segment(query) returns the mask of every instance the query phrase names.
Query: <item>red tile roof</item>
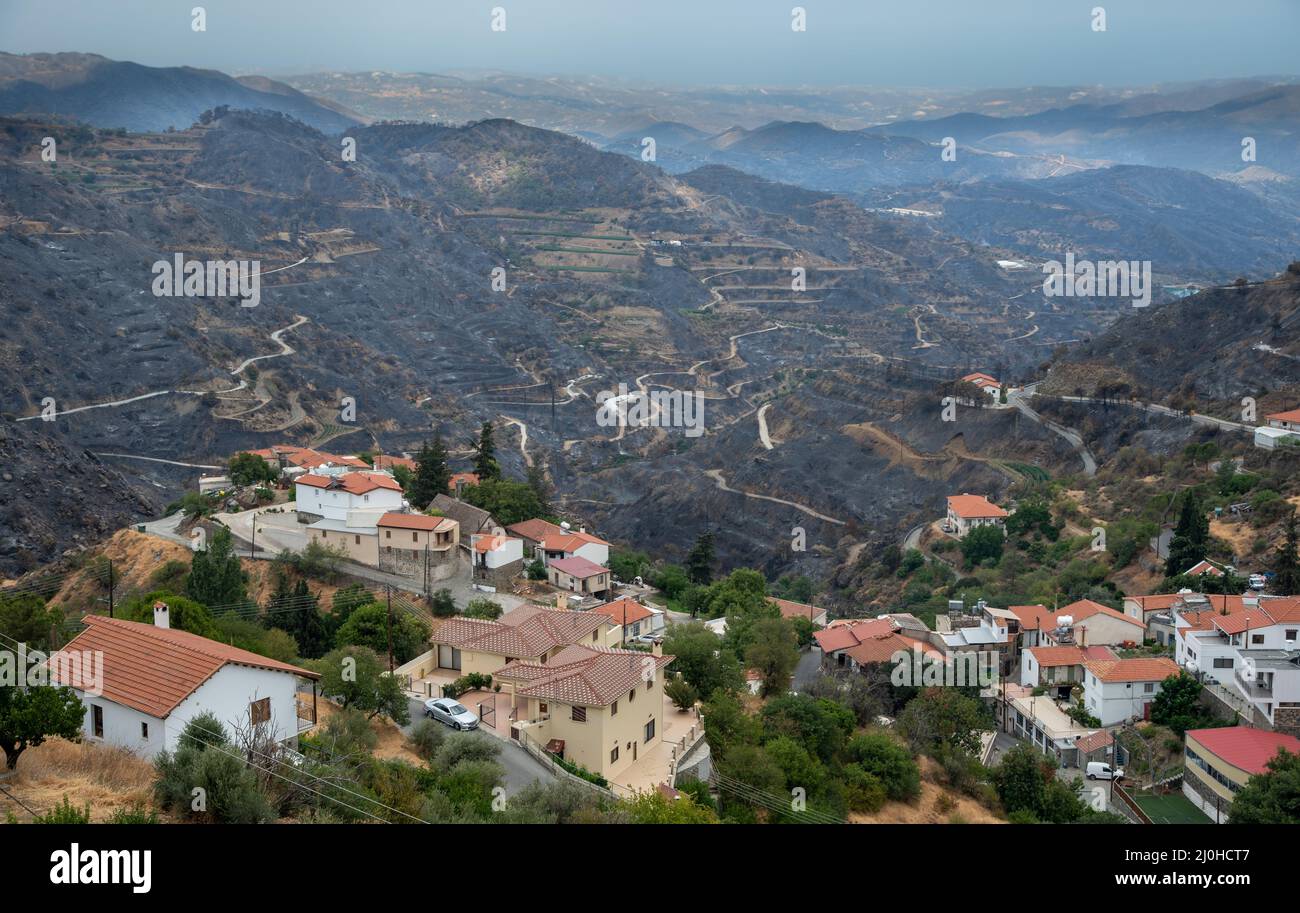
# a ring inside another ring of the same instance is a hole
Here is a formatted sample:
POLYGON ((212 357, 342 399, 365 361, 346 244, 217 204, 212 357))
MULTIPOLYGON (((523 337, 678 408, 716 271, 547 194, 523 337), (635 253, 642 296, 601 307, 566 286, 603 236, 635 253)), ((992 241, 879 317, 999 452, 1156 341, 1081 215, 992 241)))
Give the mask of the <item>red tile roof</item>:
POLYGON ((1185 734, 1230 765, 1250 774, 1266 773, 1266 764, 1282 748, 1294 754, 1300 754, 1300 739, 1286 734, 1244 726, 1189 730, 1185 734))
POLYGON ((374 468, 379 469, 390 469, 401 466, 413 471, 417 469, 417 464, 415 460, 404 457, 379 454, 374 457, 374 468))
POLYGON ((472 547, 476 552, 485 554, 503 548, 508 542, 523 541, 516 538, 496 535, 477 535, 472 538, 472 547))
POLYGON ((962 381, 976 384, 980 386, 984 386, 988 385, 999 386, 999 382, 990 375, 980 372, 975 372, 962 377, 962 381))
POLYGON ((373 472, 350 472, 340 476, 334 477, 308 473, 299 477, 295 483, 323 489, 335 487, 355 495, 362 495, 378 489, 401 491, 401 486, 395 479, 383 473, 373 472))
POLYGON ((768 601, 776 605, 780 611, 781 615, 786 618, 804 617, 811 621, 826 614, 826 610, 809 604, 804 604, 792 601, 770 597, 768 601))
POLYGON ((1266 420, 1275 420, 1291 422, 1300 422, 1300 409, 1295 409, 1266 415, 1266 420))
POLYGON ((567 531, 553 523, 539 518, 535 518, 509 525, 506 530, 518 536, 536 542, 541 542, 549 535, 564 535, 567 531))
POLYGON ((444 527, 449 528, 455 525, 455 521, 445 517, 434 517, 423 514, 388 512, 382 515, 377 523, 377 527, 386 527, 416 530, 433 531, 444 527))
POLYGON ((558 646, 569 645, 586 638, 611 621, 603 614, 584 611, 552 610, 531 606, 522 606, 493 621, 456 617, 444 620, 430 636, 434 644, 449 644, 460 649, 526 659, 538 658, 558 646))
POLYGON ((944 654, 932 645, 894 632, 890 632, 870 637, 863 637, 858 644, 846 648, 843 652, 860 664, 892 662, 897 653, 911 654, 913 650, 918 650, 922 653, 944 659, 944 654))
POLYGON ((592 706, 608 706, 642 684, 672 662, 675 658, 669 655, 657 656, 645 652, 575 645, 563 648, 546 664, 516 661, 509 663, 493 674, 495 678, 518 682, 516 693, 523 696, 573 705, 592 706))
POLYGON ((470 472, 458 472, 450 475, 448 483, 448 491, 455 491, 458 482, 463 482, 467 485, 476 486, 480 483, 480 478, 476 473, 470 472))
POLYGON ((895 622, 890 618, 874 618, 836 623, 820 631, 813 632, 813 636, 824 653, 833 653, 853 647, 867 639, 886 635, 895 631, 895 622))
POLYGON ((578 579, 586 579, 604 573, 609 573, 609 569, 580 556, 552 559, 547 564, 547 568, 553 568, 578 579))
POLYGON ((966 494, 947 497, 948 508, 958 516, 966 519, 989 518, 1004 518, 1009 516, 1008 512, 992 503, 982 496, 966 494))
MULTIPOLYGON (((317 673, 180 630, 159 628, 154 625, 88 614, 83 620, 87 627, 63 648, 65 652, 84 651, 102 654, 102 685, 104 698, 156 718, 164 718, 200 686, 228 663, 289 673, 311 679, 319 679, 317 673)), ((66 680, 59 680, 57 668, 54 675, 59 682, 79 689, 88 683, 75 675, 66 680)))
POLYGON ((619 625, 631 624, 654 616, 654 612, 632 599, 628 598, 622 598, 617 600, 593 607, 590 611, 597 612, 607 616, 619 625))
POLYGON ((1079 738, 1075 742, 1075 746, 1080 752, 1089 753, 1113 744, 1114 740, 1110 732, 1106 730, 1101 730, 1079 738))
POLYGON ((569 532, 561 534, 548 534, 541 542, 542 547, 548 551, 561 551, 567 553, 573 552, 584 545, 590 544, 609 545, 606 541, 582 532, 569 532))
POLYGON ((1085 667, 1103 682, 1136 682, 1161 681, 1180 672, 1180 668, 1174 661, 1164 657, 1158 658, 1141 658, 1106 660, 1089 660, 1084 663, 1085 667))

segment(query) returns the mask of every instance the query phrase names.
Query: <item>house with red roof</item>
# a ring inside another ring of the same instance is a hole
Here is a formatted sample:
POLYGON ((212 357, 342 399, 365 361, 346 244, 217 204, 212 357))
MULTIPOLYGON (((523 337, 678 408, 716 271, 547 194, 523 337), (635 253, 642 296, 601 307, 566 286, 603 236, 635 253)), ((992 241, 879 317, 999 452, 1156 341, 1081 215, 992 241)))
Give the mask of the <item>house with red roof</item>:
MULTIPOLYGON (((516 659, 495 671, 494 678, 510 696, 512 730, 531 751, 539 749, 613 780, 661 744, 665 730, 663 688, 666 668, 673 662, 673 656, 581 644, 562 647, 545 662, 516 659)), ((591 617, 593 612, 577 611, 566 614, 591 617)))
POLYGON ((595 647, 607 644, 611 620, 602 614, 582 611, 548 609, 526 602, 493 621, 455 616, 441 621, 430 634, 434 654, 432 668, 461 674, 476 673, 491 675, 515 659, 543 665, 564 647, 579 643, 595 647))
POLYGON ((665 614, 662 610, 651 608, 628 597, 624 597, 592 607, 589 611, 597 612, 608 617, 614 626, 610 633, 610 644, 621 643, 640 637, 651 637, 662 634, 666 625, 665 614))
POLYGON ((1174 661, 1165 657, 1152 658, 1109 659, 1089 659, 1084 662, 1083 705, 1090 714, 1100 720, 1102 726, 1111 726, 1130 720, 1141 720, 1149 718, 1151 704, 1159 693, 1164 680, 1181 672, 1180 668, 1174 661))
POLYGON ((963 538, 974 529, 984 526, 993 526, 1003 528, 1009 513, 982 496, 969 494, 948 496, 945 529, 951 532, 959 538, 963 538))
POLYGON ((1265 417, 1269 427, 1291 431, 1300 432, 1300 408, 1269 414, 1265 417))
POLYGON ((95 615, 84 616, 85 629, 50 660, 51 681, 74 688, 85 707, 84 739, 117 746, 147 758, 175 749, 186 723, 202 713, 213 713, 231 734, 235 728, 262 727, 275 741, 295 744, 299 734, 314 725, 317 673, 170 627, 168 606, 160 601, 154 608, 154 625, 95 615))
POLYGON ((497 534, 477 534, 470 537, 470 549, 472 562, 472 575, 475 581, 497 587, 508 587, 512 579, 523 572, 525 563, 524 542, 518 538, 497 534))
POLYGON ((1083 599, 1054 610, 1039 604, 1007 607, 1018 620, 1022 647, 1075 645, 1080 646, 1110 646, 1139 645, 1144 641, 1145 627, 1142 621, 1092 600, 1083 599))
POLYGON ((769 597, 768 601, 776 606, 783 617, 788 619, 805 618, 815 626, 823 627, 827 624, 828 618, 827 610, 811 605, 773 597, 769 597))
POLYGON ((824 670, 846 669, 863 672, 868 667, 911 659, 914 652, 941 662, 946 658, 944 652, 926 641, 900 633, 898 624, 889 617, 847 620, 833 622, 825 628, 812 634, 822 656, 822 666, 824 670))
POLYGON ((580 597, 595 597, 604 601, 612 592, 612 575, 609 569, 580 556, 551 559, 547 564, 548 580, 554 588, 576 594, 580 597))
POLYGON ((1268 762, 1282 752, 1300 755, 1300 740, 1294 735, 1246 726, 1235 726, 1222 728, 1189 730, 1185 733, 1183 794, 1217 824, 1230 821, 1232 804, 1236 795, 1249 781, 1252 776, 1266 773, 1268 762))
POLYGON ((350 512, 358 510, 372 512, 377 516, 385 512, 401 512, 405 506, 401 485, 390 475, 375 471, 357 471, 334 475, 307 473, 295 479, 295 506, 300 518, 310 522, 322 519, 346 521, 350 512))
MULTIPOLYGON (((1300 597, 1206 595, 1193 599, 1189 598, 1176 608, 1175 661, 1205 679, 1242 691, 1240 686, 1250 682, 1241 680, 1248 652, 1269 651, 1294 651, 1300 648, 1300 597)), ((1244 689, 1248 697, 1259 692, 1257 687, 1244 689)))
POLYGON ((1076 645, 1038 646, 1025 649, 1021 654, 1020 684, 1032 688, 1050 685, 1059 696, 1065 697, 1074 685, 1082 685, 1084 677, 1084 664, 1090 660, 1111 660, 1119 658, 1108 646, 1081 647, 1076 645))
POLYGON ((978 387, 986 394, 992 397, 996 398, 1000 396, 1001 388, 1001 383, 995 378, 987 373, 979 372, 975 372, 960 378, 964 382, 969 383, 978 387))
POLYGON ((549 565, 553 559, 580 557, 598 565, 608 566, 610 543, 589 533, 583 527, 575 531, 566 524, 561 526, 539 518, 535 518, 507 526, 507 532, 524 540, 526 554, 529 560, 536 558, 549 565))

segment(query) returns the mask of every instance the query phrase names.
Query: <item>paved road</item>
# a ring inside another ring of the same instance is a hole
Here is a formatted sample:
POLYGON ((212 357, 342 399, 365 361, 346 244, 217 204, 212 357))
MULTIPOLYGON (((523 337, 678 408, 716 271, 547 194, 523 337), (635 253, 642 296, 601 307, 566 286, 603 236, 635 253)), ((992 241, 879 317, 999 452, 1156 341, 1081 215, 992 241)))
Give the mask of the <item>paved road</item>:
MULTIPOLYGON (((497 759, 505 771, 504 786, 507 797, 514 795, 535 781, 549 783, 558 781, 555 774, 539 762, 519 745, 485 727, 480 731, 467 733, 448 730, 448 739, 492 739, 500 745, 501 751, 497 759)), ((409 735, 412 726, 424 718, 423 701, 412 698, 409 702, 411 723, 401 729, 409 735)))
POLYGON ((1033 395, 1032 388, 1026 388, 1025 391, 1008 391, 1008 403, 1033 421, 1049 429, 1069 442, 1083 463, 1085 475, 1090 477, 1095 476, 1097 468, 1096 460, 1086 446, 1080 434, 1076 431, 1044 418, 1029 406, 1029 398, 1033 395))
POLYGON ((805 691, 812 681, 816 679, 820 672, 822 654, 819 648, 812 647, 801 652, 792 678, 792 690, 799 692, 805 691))

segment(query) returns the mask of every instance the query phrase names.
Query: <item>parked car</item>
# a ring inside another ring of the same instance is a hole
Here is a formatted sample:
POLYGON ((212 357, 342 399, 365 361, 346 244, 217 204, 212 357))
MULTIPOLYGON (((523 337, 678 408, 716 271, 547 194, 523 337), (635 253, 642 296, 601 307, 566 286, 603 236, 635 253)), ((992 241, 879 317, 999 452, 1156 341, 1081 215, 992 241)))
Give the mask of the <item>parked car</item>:
POLYGON ((1255 574, 1251 574, 1248 579, 1248 584, 1251 589, 1257 590, 1261 590, 1267 586, 1267 578, 1262 574, 1257 573, 1255 574))
POLYGON ((452 698, 437 698, 428 700, 424 703, 426 716, 434 719, 459 730, 473 730, 478 728, 479 718, 471 711, 452 698))
POLYGON ((1118 780, 1124 778, 1124 772, 1122 768, 1118 769, 1112 769, 1108 763, 1102 762, 1088 762, 1086 769, 1086 773, 1087 779, 1094 780, 1100 779, 1105 780, 1118 780))

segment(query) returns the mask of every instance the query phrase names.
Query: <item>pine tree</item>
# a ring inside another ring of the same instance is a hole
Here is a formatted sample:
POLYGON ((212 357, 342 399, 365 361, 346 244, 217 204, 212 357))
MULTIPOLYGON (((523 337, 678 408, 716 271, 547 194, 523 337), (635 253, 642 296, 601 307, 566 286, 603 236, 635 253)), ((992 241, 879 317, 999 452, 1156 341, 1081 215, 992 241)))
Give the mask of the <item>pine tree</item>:
POLYGON ((697 540, 686 560, 686 568, 688 576, 692 583, 703 585, 709 584, 712 578, 712 569, 715 558, 713 533, 706 531, 697 540))
POLYGON ((440 435, 435 437, 432 447, 426 440, 417 456, 417 467, 406 496, 417 508, 425 509, 438 494, 447 494, 449 487, 451 473, 447 463, 447 453, 440 435))
POLYGON ((528 467, 527 476, 527 484, 535 495, 540 506, 537 516, 545 516, 550 514, 550 507, 549 503, 550 489, 545 477, 545 468, 538 463, 528 467))
POLYGON ((207 607, 234 608, 248 603, 245 584, 246 580, 239 559, 234 553, 232 537, 228 529, 220 526, 213 534, 207 548, 195 553, 186 586, 186 595, 207 607))
MULTIPOLYGON (((305 658, 315 659, 324 655, 332 646, 326 623, 320 612, 316 595, 312 593, 305 580, 300 579, 294 589, 291 604, 294 610, 286 613, 287 630, 295 639, 299 647, 299 655, 305 658)), ((274 616, 268 619, 269 626, 280 627, 274 616)))
POLYGON ((1293 510, 1285 524, 1285 537, 1283 543, 1278 547, 1274 567, 1275 577, 1273 584, 1274 591, 1281 595, 1300 595, 1300 558, 1297 553, 1300 549, 1300 534, 1297 529, 1297 513, 1293 510))
POLYGON ((481 481, 498 479, 501 475, 500 467, 495 457, 495 445, 493 435, 492 423, 484 421, 482 425, 478 442, 475 451, 474 470, 481 481))
POLYGON ((1179 520, 1170 543, 1169 552, 1166 564, 1166 578, 1171 578, 1184 573, 1205 558, 1209 540, 1209 523, 1198 497, 1190 491, 1184 499, 1181 510, 1179 520))

